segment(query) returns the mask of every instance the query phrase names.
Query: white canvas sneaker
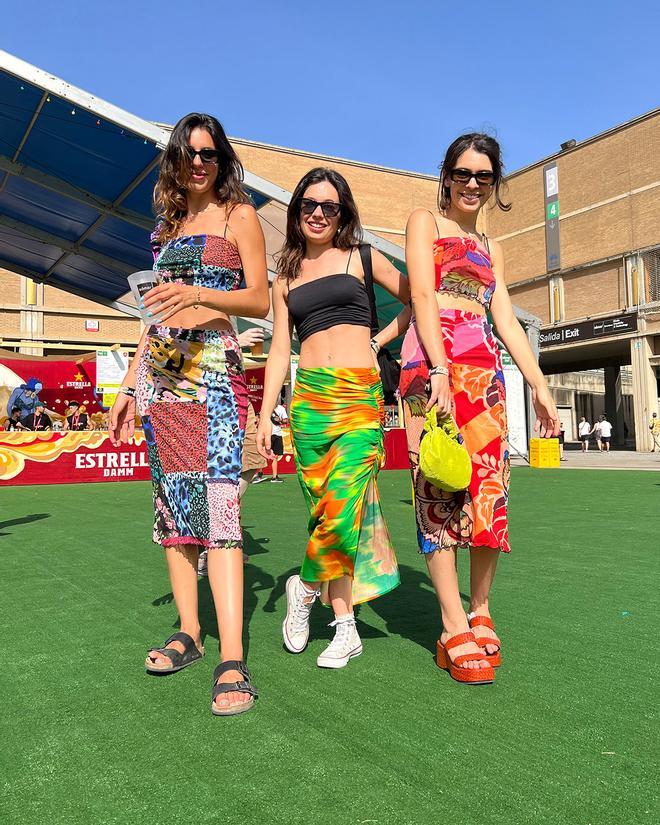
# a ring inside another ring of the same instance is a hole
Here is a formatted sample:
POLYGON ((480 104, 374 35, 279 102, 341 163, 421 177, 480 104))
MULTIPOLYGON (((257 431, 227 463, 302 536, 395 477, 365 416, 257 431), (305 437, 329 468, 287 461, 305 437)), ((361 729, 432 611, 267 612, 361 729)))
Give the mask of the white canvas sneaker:
POLYGON ((320 591, 309 591, 302 582, 299 575, 294 575, 288 578, 286 585, 287 605, 287 614, 282 626, 284 644, 291 653, 301 653, 307 645, 309 636, 309 618, 311 610, 316 598, 320 595, 320 591))
POLYGON ((361 641, 357 631, 355 619, 353 614, 349 614, 335 620, 329 626, 336 627, 335 635, 331 643, 317 659, 317 666, 324 668, 332 668, 336 669, 345 667, 350 659, 360 655, 363 650, 361 641))

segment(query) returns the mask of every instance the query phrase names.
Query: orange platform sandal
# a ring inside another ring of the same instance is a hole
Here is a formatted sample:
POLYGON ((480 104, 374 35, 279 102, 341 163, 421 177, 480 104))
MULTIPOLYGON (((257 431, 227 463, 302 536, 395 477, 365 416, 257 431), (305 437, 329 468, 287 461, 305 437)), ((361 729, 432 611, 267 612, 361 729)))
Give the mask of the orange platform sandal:
MULTIPOLYGON (((492 667, 499 667, 501 664, 501 647, 499 639, 495 639, 485 636, 476 637, 476 642, 484 651, 487 660, 492 667), (490 654, 485 651, 486 644, 495 644, 499 647, 495 653, 490 654)), ((468 613, 469 628, 474 629, 480 626, 487 627, 495 632, 494 624, 491 618, 470 613, 468 613)))
POLYGON ((469 661, 487 661, 488 657, 482 652, 459 655, 453 662, 449 655, 449 650, 470 642, 476 642, 474 634, 470 631, 450 637, 444 644, 438 639, 436 661, 438 667, 448 671, 453 679, 459 682, 469 684, 492 684, 495 678, 495 673, 491 665, 484 668, 462 668, 462 664, 469 661))

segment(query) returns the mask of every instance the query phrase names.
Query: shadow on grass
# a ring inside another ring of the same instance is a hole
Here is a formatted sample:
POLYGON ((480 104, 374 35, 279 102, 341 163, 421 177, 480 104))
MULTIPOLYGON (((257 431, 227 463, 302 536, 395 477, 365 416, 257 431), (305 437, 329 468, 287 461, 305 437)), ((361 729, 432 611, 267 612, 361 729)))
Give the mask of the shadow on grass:
MULTIPOLYGON (((401 584, 391 593, 370 602, 370 606, 385 622, 388 634, 399 635, 428 650, 435 656, 436 643, 442 628, 438 601, 427 573, 400 563, 401 584)), ((462 599, 469 599, 466 595, 461 593, 462 599)))
MULTIPOLYGON (((26 524, 45 519, 50 517, 51 514, 47 513, 38 513, 32 514, 23 517, 0 522, 0 530, 4 530, 6 528, 26 524)), ((11 533, 0 533, 0 536, 7 535, 11 535, 11 533)))
MULTIPOLYGON (((318 600, 310 615, 310 639, 325 638, 330 638, 333 630, 328 628, 334 617, 331 607, 323 605, 318 600)), ((286 582, 290 576, 300 572, 300 567, 294 567, 279 576, 263 608, 264 612, 275 613, 277 603, 284 598, 286 582)), ((360 604, 354 609, 358 631, 362 638, 383 638, 386 634, 370 625, 360 618, 360 604)), ((281 607, 282 621, 286 611, 286 602, 281 607)))
MULTIPOLYGON (((244 567, 244 657, 247 662, 250 639, 250 622, 258 603, 258 591, 272 589, 275 584, 273 577, 248 560, 244 567)), ((198 609, 202 642, 205 646, 207 636, 219 641, 219 636, 214 601, 208 578, 204 577, 199 580, 198 591, 198 609)), ((250 533, 248 529, 244 527, 243 531, 244 547, 250 557, 268 552, 262 545, 268 539, 255 539, 250 533)), ((174 602, 172 591, 152 600, 152 605, 157 607, 174 602)), ((217 649, 211 652, 211 658, 218 656, 217 649)), ((178 617, 173 627, 178 629, 179 623, 178 617)))

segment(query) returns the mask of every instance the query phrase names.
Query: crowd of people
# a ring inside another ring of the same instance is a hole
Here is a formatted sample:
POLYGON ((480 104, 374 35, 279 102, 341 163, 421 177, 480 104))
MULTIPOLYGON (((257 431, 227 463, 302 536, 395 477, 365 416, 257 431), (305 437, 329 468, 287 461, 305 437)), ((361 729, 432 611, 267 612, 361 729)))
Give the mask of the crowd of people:
POLYGON ((580 417, 578 428, 578 433, 581 444, 581 451, 584 453, 588 452, 590 440, 594 436, 599 452, 609 452, 613 427, 605 414, 601 414, 593 425, 583 416, 580 417))
POLYGON ((63 418, 55 418, 48 413, 43 402, 37 401, 33 411, 29 412, 17 406, 11 408, 11 413, 4 426, 5 431, 35 431, 39 432, 54 431, 72 432, 107 428, 108 417, 103 418, 95 425, 83 406, 77 401, 70 402, 63 418))
POLYGON ((383 391, 378 366, 379 349, 405 332, 400 383, 413 480, 417 542, 437 595, 442 629, 437 642, 437 664, 461 684, 491 684, 503 656, 491 612, 488 599, 500 552, 509 553, 507 513, 509 463, 504 386, 499 348, 488 318, 533 391, 536 426, 543 438, 559 434, 559 415, 525 334, 514 314, 506 286, 502 248, 476 227, 480 211, 490 201, 505 211, 500 147, 492 137, 476 133, 459 136, 448 149, 442 166, 436 211, 414 210, 406 228, 407 279, 382 255, 363 243, 360 216, 347 181, 336 170, 312 168, 293 190, 272 293, 274 324, 258 426, 250 412, 240 347, 230 317, 265 317, 271 305, 264 240, 257 214, 241 187, 243 169, 219 122, 210 115, 192 114, 180 119, 163 154, 154 199, 159 218, 151 240, 159 284, 144 296, 140 309, 163 320, 145 329, 110 416, 110 437, 117 445, 131 437, 138 413, 145 433, 153 483, 154 541, 163 546, 181 629, 147 654, 144 666, 149 673, 175 673, 204 657, 197 597, 199 550, 207 552, 207 571, 218 620, 220 661, 212 679, 211 712, 222 717, 250 711, 259 695, 243 655, 243 566, 240 507, 245 455, 256 450, 276 475, 284 411, 277 406, 290 363, 291 337, 295 329, 302 348, 288 417, 298 475, 309 511, 309 538, 299 573, 287 580, 283 641, 288 652, 302 654, 309 640, 310 614, 318 600, 331 605, 335 635, 316 660, 320 668, 341 668, 363 652, 353 606, 376 598, 392 598, 401 576, 379 499, 378 476, 383 458, 383 391), (432 484, 419 466, 425 422, 453 417, 472 463, 468 487, 451 493, 432 484), (400 314, 381 331, 375 325, 374 282, 401 303, 400 314), (470 553, 469 611, 463 608, 455 561, 460 547, 470 553))

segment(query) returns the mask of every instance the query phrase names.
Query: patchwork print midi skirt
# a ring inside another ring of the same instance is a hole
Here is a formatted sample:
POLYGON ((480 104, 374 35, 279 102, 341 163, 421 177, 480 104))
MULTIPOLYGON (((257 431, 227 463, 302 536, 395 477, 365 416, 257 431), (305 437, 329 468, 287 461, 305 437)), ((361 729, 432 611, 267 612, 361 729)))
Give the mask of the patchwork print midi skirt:
MULTIPOLYGON (((326 583, 346 575, 353 578, 353 602, 357 604, 381 596, 399 584, 399 571, 381 508, 376 479, 383 457, 383 393, 380 379, 375 369, 310 368, 298 369, 290 411, 293 446, 299 480, 309 509, 309 540, 300 576, 304 581, 326 583)), ((322 589, 322 600, 326 600, 327 587, 322 589)))
POLYGON ((233 332, 199 329, 191 330, 162 327, 150 327, 138 369, 136 394, 138 411, 142 418, 152 479, 155 516, 153 541, 164 546, 195 544, 208 548, 239 548, 242 544, 240 521, 239 486, 247 411, 247 392, 240 348, 233 332))
POLYGON ((509 467, 504 377, 498 345, 486 317, 476 313, 442 309, 440 313, 444 346, 448 362, 455 420, 472 461, 471 481, 467 490, 455 494, 440 490, 427 481, 419 469, 419 449, 425 421, 425 408, 429 395, 428 377, 429 363, 413 322, 406 333, 401 352, 402 367, 400 387, 413 481, 418 541, 421 553, 459 546, 498 548, 509 553, 507 512, 509 467))

